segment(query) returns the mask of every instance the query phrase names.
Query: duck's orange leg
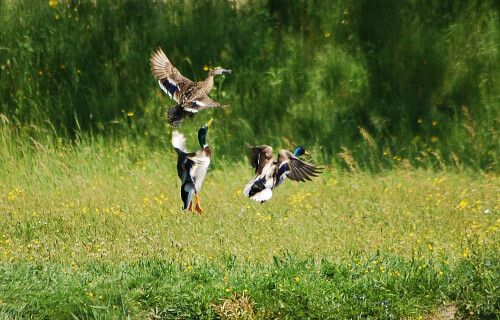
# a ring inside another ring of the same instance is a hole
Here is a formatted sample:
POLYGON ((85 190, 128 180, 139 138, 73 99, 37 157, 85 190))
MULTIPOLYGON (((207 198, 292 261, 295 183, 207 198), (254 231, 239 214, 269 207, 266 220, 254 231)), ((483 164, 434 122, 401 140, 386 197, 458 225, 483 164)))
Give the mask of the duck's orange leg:
POLYGON ((204 210, 201 208, 199 198, 197 193, 195 193, 196 203, 196 211, 201 214, 204 213, 204 210))
POLYGON ((189 205, 189 211, 194 212, 193 204, 192 200, 189 205))

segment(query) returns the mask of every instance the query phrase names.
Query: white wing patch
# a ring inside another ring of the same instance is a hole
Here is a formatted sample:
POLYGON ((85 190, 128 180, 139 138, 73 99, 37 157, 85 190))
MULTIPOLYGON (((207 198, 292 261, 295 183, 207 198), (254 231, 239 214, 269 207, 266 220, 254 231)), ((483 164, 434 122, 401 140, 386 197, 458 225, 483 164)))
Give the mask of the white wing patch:
POLYGON ((162 82, 163 79, 159 80, 158 81, 160 88, 172 99, 179 103, 178 99, 176 99, 175 94, 178 89, 177 83, 174 81, 169 77, 166 78, 169 87, 167 88, 162 82))
POLYGON ((184 107, 184 110, 192 113, 196 113, 200 110, 191 108, 187 107, 184 107))
POLYGON ((195 100, 194 103, 195 103, 199 106, 201 107, 205 107, 206 105, 205 103, 199 100, 195 100))
POLYGON ((162 90, 168 95, 169 95, 170 98, 173 99, 173 97, 171 93, 165 88, 161 81, 162 80, 158 80, 159 85, 162 90))

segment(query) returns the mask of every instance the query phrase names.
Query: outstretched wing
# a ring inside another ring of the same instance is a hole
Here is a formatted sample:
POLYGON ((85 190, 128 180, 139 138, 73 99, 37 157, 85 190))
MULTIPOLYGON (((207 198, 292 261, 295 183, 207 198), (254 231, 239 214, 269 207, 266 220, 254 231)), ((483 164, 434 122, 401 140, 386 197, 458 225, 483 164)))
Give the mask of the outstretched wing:
POLYGON ((303 161, 296 157, 290 152, 286 150, 280 150, 278 157, 278 170, 276 186, 277 186, 287 177, 295 181, 302 181, 311 180, 311 177, 315 177, 322 172, 317 166, 303 161))
POLYGON ((167 94, 178 103, 180 103, 180 98, 182 94, 183 89, 193 82, 187 78, 182 75, 171 63, 161 48, 157 48, 156 52, 153 53, 150 60, 152 73, 158 80, 160 86, 163 90, 167 94))
POLYGON ((252 166, 256 171, 257 169, 259 164, 260 158, 260 154, 262 150, 263 149, 259 146, 254 146, 256 147, 248 147, 251 154, 251 158, 252 166))
POLYGON ((273 149, 272 147, 266 145, 263 145, 259 146, 249 147, 249 149, 251 156, 252 167, 256 170, 256 174, 260 167, 261 171, 263 167, 264 166, 272 159, 273 149))

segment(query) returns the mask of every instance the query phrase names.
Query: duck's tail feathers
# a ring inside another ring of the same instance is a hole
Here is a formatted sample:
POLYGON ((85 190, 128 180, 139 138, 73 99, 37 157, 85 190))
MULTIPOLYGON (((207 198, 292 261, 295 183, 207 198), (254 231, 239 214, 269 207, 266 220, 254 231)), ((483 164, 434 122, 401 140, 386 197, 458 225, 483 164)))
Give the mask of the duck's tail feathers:
POLYGON ((244 191, 243 190, 244 195, 250 198, 255 201, 262 203, 271 199, 273 194, 271 189, 265 186, 265 180, 263 179, 257 179, 259 180, 252 181, 246 185, 244 191))
POLYGON ((179 105, 169 106, 166 112, 169 124, 174 127, 178 127, 182 122, 186 116, 185 112, 181 105, 179 105))
POLYGON ((191 202, 194 194, 195 192, 195 186, 191 181, 187 181, 182 185, 181 190, 181 198, 183 202, 183 210, 186 210, 191 202))
POLYGON ((273 195, 272 190, 268 188, 267 188, 263 190, 254 194, 254 195, 250 197, 253 200, 262 203, 267 201, 271 199, 273 195))

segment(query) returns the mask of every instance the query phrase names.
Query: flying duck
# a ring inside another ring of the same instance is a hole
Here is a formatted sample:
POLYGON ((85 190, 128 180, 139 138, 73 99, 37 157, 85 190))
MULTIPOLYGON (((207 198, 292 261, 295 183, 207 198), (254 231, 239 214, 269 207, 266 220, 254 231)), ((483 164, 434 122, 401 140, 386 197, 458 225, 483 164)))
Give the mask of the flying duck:
POLYGON ((297 157, 308 153, 304 148, 300 146, 295 149, 293 154, 287 150, 280 150, 277 158, 273 154, 273 148, 265 144, 260 146, 250 147, 252 165, 255 169, 255 176, 245 187, 243 192, 245 196, 262 203, 269 200, 273 195, 272 190, 279 186, 287 177, 292 180, 301 182, 309 180, 321 173, 321 169, 315 165, 302 161, 297 157))
POLYGON ((213 101, 208 95, 211 91, 214 85, 214 77, 223 74, 230 74, 232 70, 227 70, 220 67, 216 67, 208 72, 207 78, 204 81, 194 82, 183 76, 171 63, 161 48, 157 48, 156 52, 153 52, 150 60, 152 73, 153 73, 163 91, 172 99, 176 101, 179 105, 170 106, 166 113, 170 124, 174 127, 179 126, 185 117, 192 117, 196 112, 209 108, 224 107, 228 105, 221 106, 218 102, 213 101))
POLYGON ((178 154, 177 169, 178 175, 182 182, 181 191, 181 198, 183 202, 183 210, 185 210, 189 207, 189 211, 194 212, 192 199, 195 195, 196 204, 195 208, 200 214, 204 212, 200 205, 199 194, 209 166, 211 161, 211 151, 209 146, 206 142, 206 135, 209 127, 214 119, 209 119, 211 120, 198 130, 198 140, 202 149, 195 152, 186 152, 186 139, 183 134, 173 130, 172 137, 172 144, 178 154))

